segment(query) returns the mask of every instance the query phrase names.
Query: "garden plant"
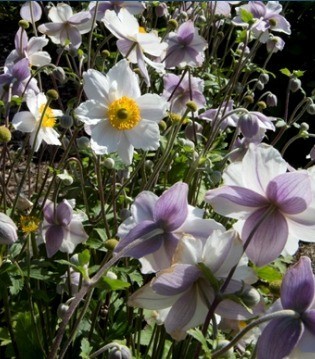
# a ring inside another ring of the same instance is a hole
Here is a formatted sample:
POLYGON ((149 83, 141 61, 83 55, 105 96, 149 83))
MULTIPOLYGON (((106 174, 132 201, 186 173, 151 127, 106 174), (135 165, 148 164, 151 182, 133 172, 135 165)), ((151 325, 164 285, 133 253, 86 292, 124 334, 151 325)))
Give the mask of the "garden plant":
POLYGON ((315 114, 314 93, 304 87, 305 72, 284 63, 277 68, 272 63, 281 53, 291 35, 291 27, 281 2, 243 1, 167 2, 152 1, 31 2, 1 3, 1 9, 17 13, 15 35, 1 64, 0 85, 0 358, 38 358, 208 358, 309 359, 315 357, 315 283, 311 258, 299 253, 300 243, 315 242, 315 147, 310 146, 306 158, 299 149, 304 140, 314 139, 308 119, 315 114), (300 161, 292 163, 287 155, 293 146, 300 161), (285 89, 280 91, 279 82, 285 82, 285 89))

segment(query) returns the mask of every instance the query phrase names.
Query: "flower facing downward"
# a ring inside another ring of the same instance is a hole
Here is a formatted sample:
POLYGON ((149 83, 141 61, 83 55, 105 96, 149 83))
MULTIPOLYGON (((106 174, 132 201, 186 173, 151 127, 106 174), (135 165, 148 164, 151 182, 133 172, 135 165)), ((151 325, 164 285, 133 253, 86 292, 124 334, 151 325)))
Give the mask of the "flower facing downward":
POLYGON ((284 317, 271 320, 264 329, 258 341, 258 359, 275 359, 290 358, 294 359, 307 358, 313 358, 315 350, 315 286, 314 275, 312 271, 311 260, 307 257, 301 257, 299 261, 292 267, 288 270, 283 279, 281 287, 281 298, 274 303, 270 311, 272 312, 284 309, 291 309, 300 315, 296 318, 288 317, 284 317))
POLYGON ((228 217, 238 219, 235 228, 241 233, 241 237, 244 243, 250 238, 246 253, 251 260, 258 266, 262 266, 276 259, 284 249, 292 255, 297 249, 299 239, 314 242, 315 238, 315 211, 314 204, 315 194, 311 179, 312 175, 310 171, 300 171, 286 172, 288 167, 278 151, 267 145, 256 146, 252 143, 242 161, 230 164, 223 176, 225 186, 208 191, 206 195, 206 201, 212 205, 215 211, 228 217))
POLYGON ((52 257, 59 249, 61 252, 72 253, 77 245, 87 240, 88 236, 84 230, 82 223, 82 218, 78 215, 74 214, 72 207, 67 200, 64 200, 55 207, 53 202, 47 201, 43 209, 44 215, 44 220, 42 226, 42 233, 46 246, 47 256, 52 257))
POLYGON ((3 213, 0 213, 0 244, 13 244, 17 239, 17 228, 15 224, 10 217, 3 213))
POLYGON ((61 117, 63 114, 61 110, 51 109, 47 104, 47 99, 44 93, 40 93, 37 95, 32 91, 28 91, 26 95, 26 102, 30 111, 22 111, 15 114, 12 121, 13 126, 18 130, 23 132, 30 133, 29 143, 36 153, 38 150, 43 140, 46 144, 54 145, 62 145, 58 138, 59 134, 54 129, 57 117, 61 117))
POLYGON ((160 136, 158 124, 166 114, 167 104, 166 100, 155 94, 149 94, 141 95, 137 75, 133 73, 128 64, 127 60, 121 60, 105 75, 95 70, 90 69, 83 75, 84 81, 84 90, 88 99, 87 101, 82 103, 75 111, 76 116, 84 123, 86 132, 91 135, 91 147, 96 154, 105 154, 115 152, 120 156, 125 164, 131 164, 133 155, 134 148, 146 150, 156 150, 159 146, 159 140, 160 136))

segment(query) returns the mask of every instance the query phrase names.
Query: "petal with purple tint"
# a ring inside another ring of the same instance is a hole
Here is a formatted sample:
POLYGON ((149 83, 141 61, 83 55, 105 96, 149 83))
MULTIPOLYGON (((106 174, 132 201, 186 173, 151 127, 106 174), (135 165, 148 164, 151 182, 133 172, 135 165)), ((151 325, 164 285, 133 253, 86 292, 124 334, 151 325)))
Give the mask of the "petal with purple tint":
POLYGON ((281 289, 281 299, 282 305, 284 309, 291 309, 295 310, 300 313, 306 310, 312 303, 314 299, 315 284, 314 280, 314 276, 312 271, 311 260, 307 257, 302 256, 297 263, 287 270, 282 282, 281 289))
POLYGON ((157 277, 153 280, 152 285, 152 289, 157 293, 161 295, 172 296, 183 292, 189 289, 200 276, 201 272, 196 266, 188 264, 174 264, 174 265, 158 273, 157 277))
POLYGON ((24 80, 30 76, 29 60, 26 58, 24 58, 13 65, 11 72, 12 72, 12 76, 20 82, 24 80))
POLYGON ((27 48, 28 40, 27 34, 25 30, 20 27, 15 36, 15 41, 14 39, 15 47, 15 48, 18 52, 18 54, 23 56, 24 54, 24 50, 27 48))
POLYGON ((211 190, 207 192, 205 197, 205 201, 211 204, 215 211, 223 215, 234 218, 241 218, 247 215, 252 212, 257 208, 266 206, 268 203, 267 199, 258 193, 246 188, 237 186, 224 186, 219 188, 211 190))
POLYGON ((274 260, 279 256, 285 245, 288 237, 288 226, 285 218, 279 211, 275 210, 267 215, 268 208, 257 209, 250 217, 248 217, 242 230, 241 237, 245 244, 250 235, 252 237, 248 246, 245 251, 250 260, 257 266, 263 266, 274 260))
POLYGON ((193 23, 191 20, 190 20, 180 25, 177 32, 178 38, 178 40, 180 44, 188 45, 192 40, 194 36, 195 30, 193 23))
POLYGON ((301 318, 307 330, 310 331, 315 337, 315 309, 311 310, 308 310, 304 313, 302 314, 301 318))
POLYGON ((187 184, 182 182, 178 182, 162 194, 158 200, 154 209, 154 217, 156 221, 161 222, 163 227, 169 232, 173 231, 180 227, 184 222, 187 217, 188 213, 188 202, 187 200, 188 188, 187 184))
POLYGON ((45 203, 43 210, 44 217, 46 221, 50 224, 53 224, 54 222, 54 203, 52 201, 48 200, 45 203))
POLYGON ((158 199, 158 197, 153 193, 149 191, 142 191, 136 198, 134 202, 131 207, 131 211, 133 216, 134 217, 136 222, 139 222, 145 220, 153 220, 154 212, 154 207, 158 199))
POLYGON ((163 240, 163 230, 154 222, 146 220, 142 222, 135 227, 123 238, 119 242, 115 249, 115 254, 123 250, 123 249, 134 241, 138 239, 142 239, 139 244, 134 247, 124 254, 124 256, 131 256, 135 258, 140 258, 155 251, 159 249, 162 244, 163 240))
POLYGON ((290 172, 279 175, 270 182, 267 187, 266 194, 270 201, 275 202, 280 208, 282 212, 290 214, 297 214, 303 212, 308 207, 312 200, 311 183, 310 177, 307 173, 295 172, 290 172))
POLYGON ((72 218, 72 208, 70 204, 65 200, 64 201, 60 203, 57 207, 55 217, 56 215, 56 222, 60 225, 68 225, 70 222, 72 218))
POLYGON ((184 59, 185 55, 185 51, 181 50, 179 45, 175 44, 177 45, 171 46, 169 47, 164 61, 165 61, 165 67, 168 68, 174 67, 179 65, 184 59))
POLYGON ((303 328, 301 323, 299 319, 285 318, 279 318, 271 321, 265 328, 263 332, 258 341, 257 349, 258 357, 260 359, 276 359, 283 358, 289 355, 295 347, 299 341, 303 333, 303 328))
POLYGON ((29 1, 25 3, 24 3, 21 8, 20 11, 20 15, 22 18, 23 19, 31 23, 34 21, 36 22, 36 21, 40 20, 40 19, 42 15, 42 10, 40 5, 35 1, 29 1))
POLYGON ((46 247, 47 255, 50 258, 58 251, 62 243, 64 235, 63 228, 58 225, 51 225, 47 230, 45 234, 46 247))

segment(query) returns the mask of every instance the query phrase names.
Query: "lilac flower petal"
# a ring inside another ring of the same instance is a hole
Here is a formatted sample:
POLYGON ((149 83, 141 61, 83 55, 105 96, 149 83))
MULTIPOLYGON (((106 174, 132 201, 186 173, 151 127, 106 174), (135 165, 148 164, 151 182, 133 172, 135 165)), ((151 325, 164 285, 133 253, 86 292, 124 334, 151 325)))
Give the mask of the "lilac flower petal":
POLYGON ((71 221, 72 217, 72 208, 68 202, 67 201, 63 201, 57 206, 56 213, 56 222, 60 225, 64 225, 64 226, 68 225, 71 221))
POLYGON ((289 214, 297 214, 302 212, 308 207, 312 200, 311 183, 310 176, 306 173, 294 172, 290 172, 279 175, 275 178, 268 184, 266 194, 270 201, 276 202, 278 206, 280 206, 282 212, 289 214))
POLYGON ((19 55, 23 55, 23 53, 26 48, 28 43, 28 39, 26 31, 20 27, 15 36, 15 40, 14 41, 15 45, 15 49, 17 50, 19 55))
POLYGON ((45 234, 46 247, 47 255, 50 258, 58 251, 63 241, 64 233, 62 228, 58 225, 51 225, 47 230, 45 234))
POLYGON ((188 45, 192 40, 194 36, 195 30, 195 28, 192 21, 190 20, 181 25, 178 29, 177 34, 179 38, 179 42, 184 45, 188 45))
POLYGON ((222 186, 222 187, 208 191, 205 197, 206 202, 210 203, 216 212, 234 218, 241 218, 245 214, 249 212, 253 211, 253 209, 265 206, 268 204, 267 199, 255 192, 250 189, 245 188, 237 186, 222 186))
POLYGON ((303 328, 301 323, 299 319, 285 318, 279 318, 271 321, 266 327, 263 332, 258 341, 257 350, 259 359, 276 359, 283 358, 289 355, 294 348, 297 344, 303 333, 303 328))
POLYGON ((312 333, 315 337, 315 309, 311 310, 309 310, 304 313, 303 314, 301 317, 303 322, 306 327, 306 329, 312 333))
POLYGON ((21 8, 20 11, 20 15, 22 18, 23 19, 31 23, 33 18, 34 22, 39 21, 42 15, 42 10, 40 5, 35 1, 29 1, 25 3, 24 3, 21 8))
POLYGON ((48 200, 47 200, 43 209, 43 212, 45 220, 50 224, 54 224, 54 203, 48 200))
POLYGON ((257 210, 248 217, 243 227, 241 237, 244 243, 245 243, 248 237, 254 232, 254 233, 246 250, 246 253, 250 260, 257 266, 263 266, 274 260, 279 256, 285 245, 288 237, 288 226, 285 217, 277 210, 271 213, 265 218, 268 208, 263 208, 257 210), (258 227, 256 226, 260 223, 258 227))
POLYGON ((154 214, 154 207, 158 199, 156 195, 149 191, 142 191, 136 198, 134 202, 131 207, 132 214, 135 219, 136 222, 138 223, 143 220, 153 220, 154 214))
POLYGON ((162 194, 158 200, 154 209, 154 216, 156 221, 162 222, 169 232, 174 230, 180 227, 184 222, 188 214, 188 200, 187 202, 188 187, 186 183, 178 182, 169 189, 162 194))
POLYGON ((24 80, 30 76, 29 60, 25 58, 24 58, 13 65, 12 70, 12 76, 18 80, 19 82, 24 80))
POLYGON ((190 288, 196 281, 200 276, 201 272, 196 266, 188 264, 176 264, 158 273, 157 277, 153 280, 152 285, 152 289, 156 292, 161 295, 172 296, 183 292, 190 288))
POLYGON ((297 311, 301 313, 307 309, 312 303, 314 299, 315 284, 314 277, 312 270, 311 261, 308 257, 301 257, 300 260, 287 271, 283 279, 281 289, 281 299, 282 305, 284 309, 292 309, 297 311))
POLYGON ((185 51, 179 51, 176 44, 176 46, 173 46, 168 49, 167 54, 165 58, 165 67, 168 68, 174 67, 179 65, 184 59, 185 55, 185 51))
POLYGON ((145 220, 140 223, 135 227, 123 238, 119 242, 115 249, 115 253, 119 252, 134 241, 141 238, 143 239, 137 246, 127 252, 124 256, 131 256, 135 258, 140 258, 157 250, 162 244, 164 238, 160 235, 164 232, 154 221, 145 220))

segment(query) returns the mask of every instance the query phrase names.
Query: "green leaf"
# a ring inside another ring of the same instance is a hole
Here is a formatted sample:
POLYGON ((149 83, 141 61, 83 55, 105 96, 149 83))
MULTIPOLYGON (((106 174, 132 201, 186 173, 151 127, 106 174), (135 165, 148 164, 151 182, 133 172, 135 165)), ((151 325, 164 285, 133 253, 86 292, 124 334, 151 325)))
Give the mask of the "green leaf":
POLYGON ((291 71, 287 68, 282 68, 284 69, 280 69, 280 72, 285 75, 289 77, 293 76, 292 75, 291 71))
POLYGON ((293 70, 293 75, 297 77, 302 77, 304 75, 305 71, 297 70, 293 70))
POLYGON ((90 358, 89 354, 91 353, 92 349, 92 348, 88 340, 89 339, 83 338, 81 342, 80 350, 81 348, 80 357, 83 359, 88 359, 90 358))
POLYGON ((211 352, 209 348, 205 337, 200 329, 194 328, 196 329, 192 329, 188 330, 188 334, 190 335, 200 343, 202 347, 204 354, 204 358, 209 359, 211 358, 211 352))
POLYGON ((19 293, 22 289, 24 284, 24 281, 22 277, 18 278, 12 277, 10 278, 11 282, 11 286, 10 284, 9 289, 11 295, 15 295, 19 293))
POLYGON ((267 282, 271 282, 276 280, 280 280, 282 279, 282 275, 281 274, 277 269, 270 265, 262 267, 255 267, 253 268, 255 272, 259 278, 260 279, 267 282))
POLYGON ((253 21, 254 17, 252 13, 242 8, 240 8, 240 16, 242 21, 249 24, 250 23, 253 21))
POLYGON ((84 266, 89 264, 90 260, 90 253, 88 249, 85 249, 83 252, 78 254, 78 259, 80 266, 84 266))
POLYGON ((98 281, 97 287, 111 291, 113 291, 122 290, 127 288, 130 287, 130 283, 117 279, 112 279, 108 277, 104 276, 103 276, 99 282, 98 281))

